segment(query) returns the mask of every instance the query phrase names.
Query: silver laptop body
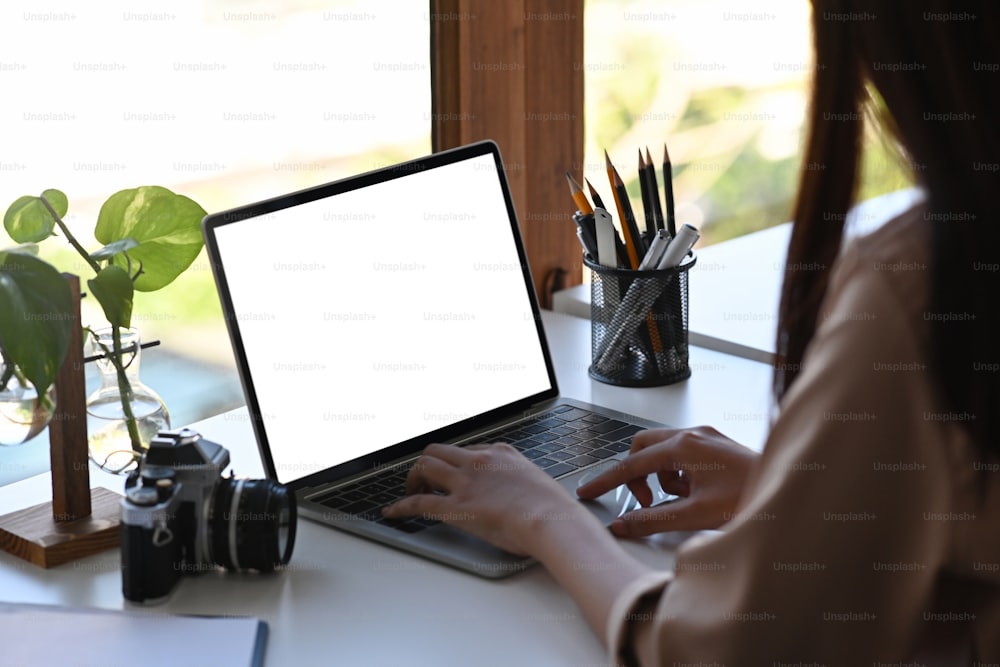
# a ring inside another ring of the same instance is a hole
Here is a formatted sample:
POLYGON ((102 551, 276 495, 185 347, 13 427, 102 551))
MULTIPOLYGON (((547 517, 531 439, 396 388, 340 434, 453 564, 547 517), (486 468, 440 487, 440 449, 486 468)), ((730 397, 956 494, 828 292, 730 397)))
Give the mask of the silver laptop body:
MULTIPOLYGON (((529 450, 571 492, 583 476, 624 457, 632 432, 660 424, 560 396, 498 146, 487 140, 294 193, 207 216, 203 223, 205 240, 266 475, 295 490, 301 516, 486 577, 505 577, 531 564, 441 522, 426 521, 420 526, 372 520, 381 513, 344 511, 346 498, 371 493, 392 473, 398 480, 427 443, 464 444, 502 439, 557 424, 542 437, 602 446, 595 456, 560 451, 558 466, 548 456, 529 450)), ((634 505, 627 491, 616 491, 589 505, 606 522, 634 505)))

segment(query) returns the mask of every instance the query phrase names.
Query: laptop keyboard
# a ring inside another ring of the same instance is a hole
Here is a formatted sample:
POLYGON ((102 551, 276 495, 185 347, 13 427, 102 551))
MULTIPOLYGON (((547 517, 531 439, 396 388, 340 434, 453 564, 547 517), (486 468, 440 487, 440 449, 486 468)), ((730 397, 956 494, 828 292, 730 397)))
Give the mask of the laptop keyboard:
MULTIPOLYGON (((551 476, 557 478, 629 450, 632 436, 643 428, 569 405, 560 405, 546 412, 485 437, 483 442, 505 442, 519 450, 530 460, 551 476)), ((352 515, 362 520, 372 521, 411 533, 418 532, 439 522, 421 517, 402 519, 389 519, 382 516, 381 508, 396 501, 404 495, 408 467, 388 467, 375 475, 331 491, 311 500, 320 504, 352 515)))

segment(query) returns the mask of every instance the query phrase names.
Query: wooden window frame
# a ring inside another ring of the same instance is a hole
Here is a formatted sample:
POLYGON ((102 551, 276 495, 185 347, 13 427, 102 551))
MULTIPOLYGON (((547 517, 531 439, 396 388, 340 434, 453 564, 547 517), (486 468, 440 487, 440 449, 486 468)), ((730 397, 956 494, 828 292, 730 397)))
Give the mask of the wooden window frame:
POLYGON ((582 258, 571 216, 573 209, 564 174, 569 169, 579 181, 582 173, 584 142, 583 107, 583 0, 429 0, 432 103, 432 147, 435 152, 482 139, 494 139, 501 149, 535 285, 543 308, 550 308, 553 291, 582 281, 582 258))

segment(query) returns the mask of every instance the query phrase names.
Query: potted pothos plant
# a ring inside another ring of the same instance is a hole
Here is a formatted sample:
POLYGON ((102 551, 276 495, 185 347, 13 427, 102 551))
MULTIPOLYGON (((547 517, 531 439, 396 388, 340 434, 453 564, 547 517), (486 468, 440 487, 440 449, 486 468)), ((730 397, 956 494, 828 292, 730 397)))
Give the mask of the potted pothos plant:
POLYGON ((52 415, 53 403, 50 388, 65 356, 70 337, 72 297, 67 282, 54 267, 34 256, 37 249, 27 245, 0 250, 0 444, 17 444, 33 437, 47 424, 52 415))
POLYGON ((38 411, 41 421, 53 405, 49 391, 64 360, 72 326, 72 299, 66 281, 56 268, 36 256, 39 242, 61 234, 82 258, 93 274, 86 278, 86 291, 98 301, 110 327, 112 344, 102 352, 116 370, 120 397, 133 453, 138 456, 147 444, 143 442, 131 410, 131 388, 127 375, 121 332, 130 328, 135 291, 155 291, 169 284, 193 263, 203 244, 199 223, 206 213, 202 207, 189 198, 158 186, 144 186, 115 192, 101 207, 93 235, 104 246, 90 253, 76 239, 63 220, 68 210, 68 199, 60 190, 48 189, 38 196, 23 196, 14 201, 4 214, 4 228, 16 245, 0 252, 0 352, 3 364, 0 373, 0 394, 32 386, 38 397, 30 410, 38 411))

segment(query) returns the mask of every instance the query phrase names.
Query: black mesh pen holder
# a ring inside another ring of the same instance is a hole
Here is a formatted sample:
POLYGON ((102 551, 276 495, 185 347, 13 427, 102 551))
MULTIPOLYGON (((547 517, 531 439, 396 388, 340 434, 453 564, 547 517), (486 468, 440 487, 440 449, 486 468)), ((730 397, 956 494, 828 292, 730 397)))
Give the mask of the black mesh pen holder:
POLYGON ((688 358, 688 272, 696 264, 696 257, 690 253, 677 268, 640 271, 605 267, 595 263, 589 255, 584 255, 584 262, 592 271, 591 300, 592 361, 587 373, 600 382, 619 386, 644 387, 667 385, 687 379, 691 374, 688 358))

